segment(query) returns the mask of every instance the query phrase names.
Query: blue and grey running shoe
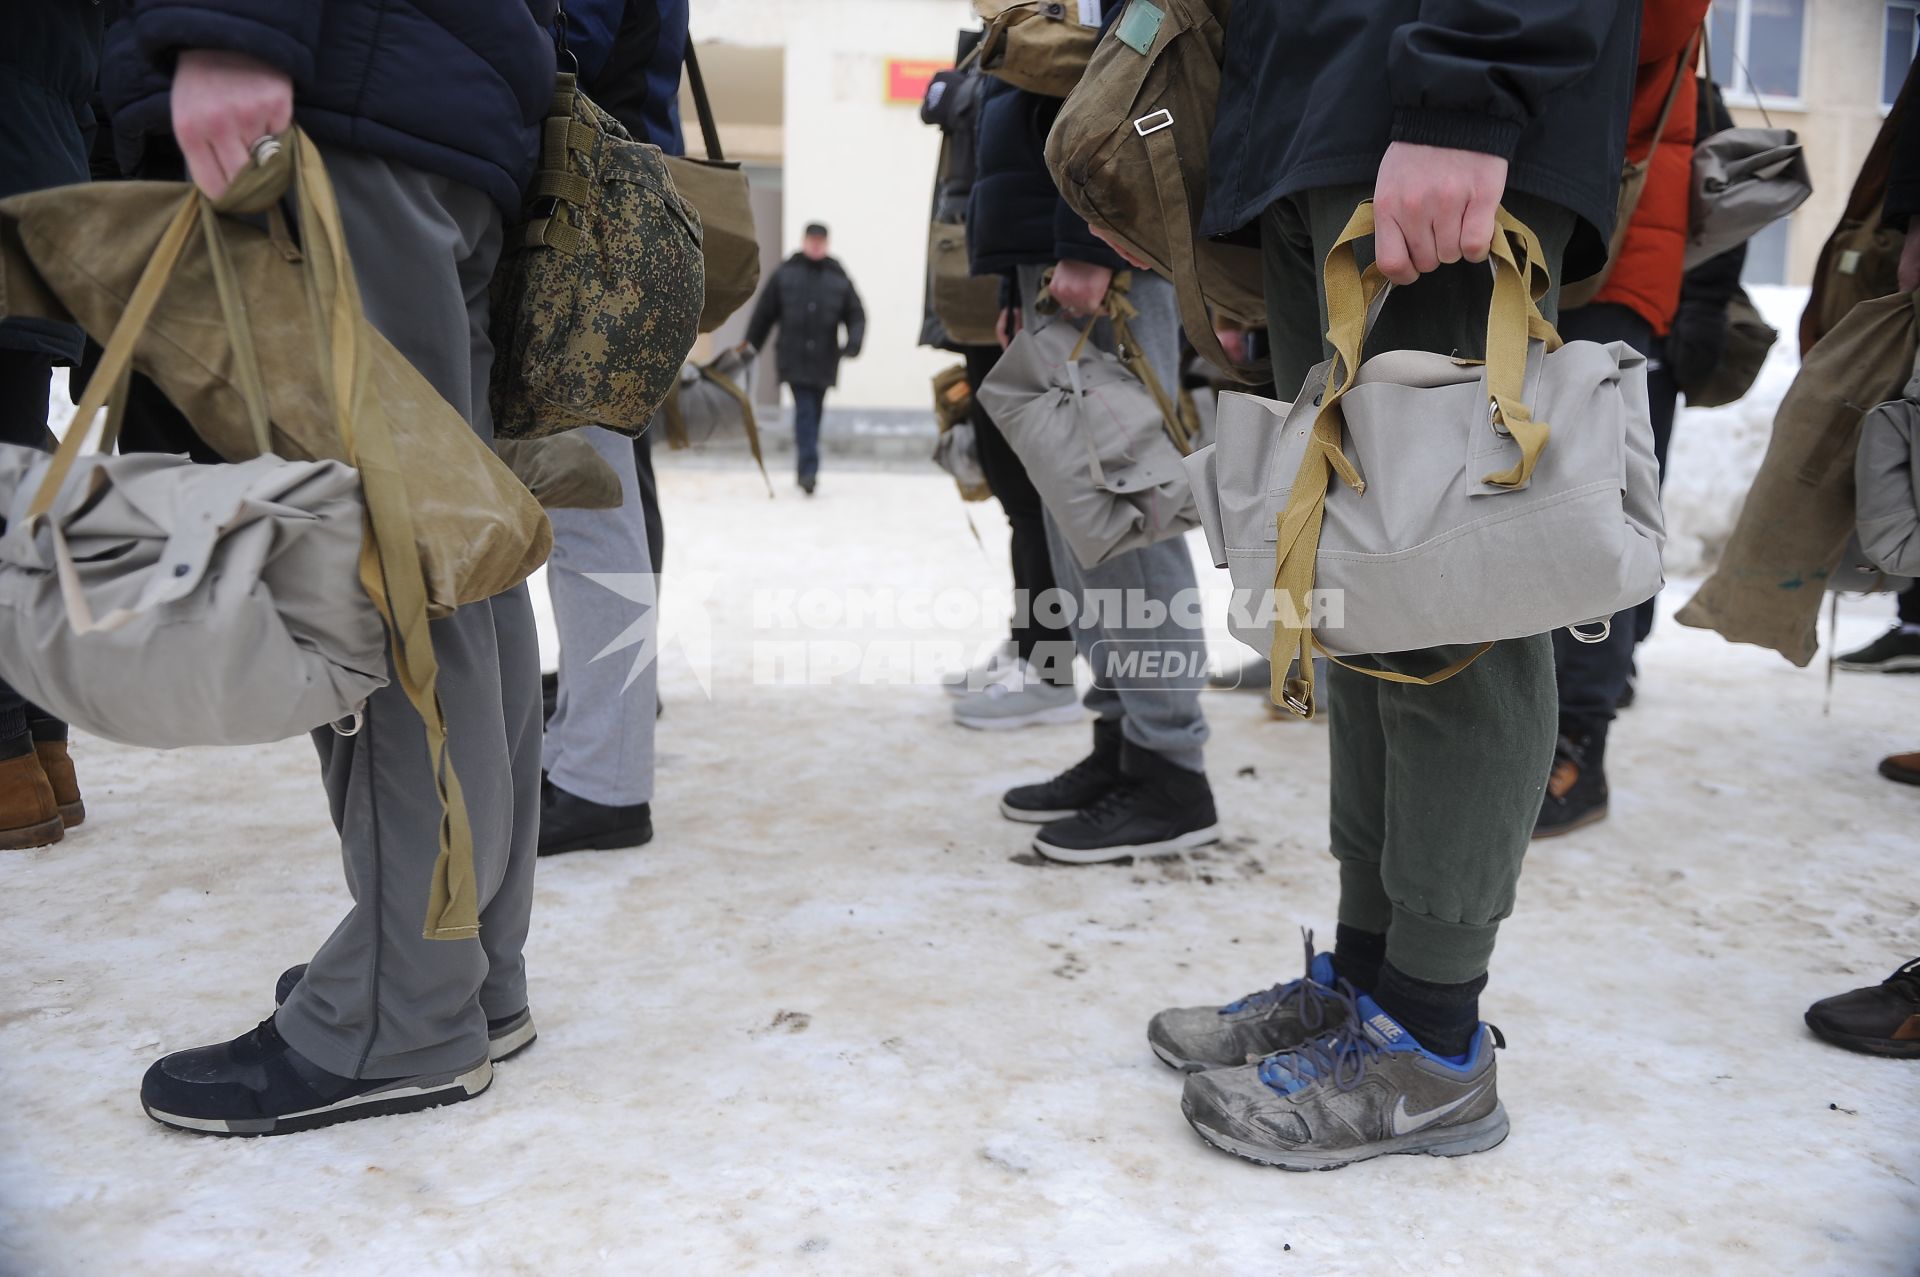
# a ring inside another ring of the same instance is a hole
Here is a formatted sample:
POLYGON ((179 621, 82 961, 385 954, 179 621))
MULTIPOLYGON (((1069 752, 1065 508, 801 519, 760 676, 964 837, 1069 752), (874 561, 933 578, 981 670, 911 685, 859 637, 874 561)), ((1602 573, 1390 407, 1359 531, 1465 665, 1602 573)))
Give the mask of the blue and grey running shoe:
POLYGON ((1161 1011, 1150 1020, 1147 1036, 1154 1053, 1165 1063, 1187 1072, 1245 1064, 1301 1044, 1336 1025, 1345 1011, 1336 983, 1330 954, 1314 954, 1311 931, 1303 931, 1306 963, 1306 976, 1250 995, 1227 1005, 1174 1008, 1161 1011))
POLYGON ((1193 1074, 1186 1080, 1182 1106, 1188 1121, 1209 1145, 1261 1164, 1292 1170, 1328 1170, 1387 1154, 1465 1155, 1493 1148, 1506 1138, 1510 1124, 1496 1093, 1495 1046, 1505 1045, 1496 1028, 1482 1024, 1467 1055, 1458 1061, 1430 1054, 1365 994, 1349 1001, 1350 1013, 1336 1030, 1253 1065, 1193 1074))

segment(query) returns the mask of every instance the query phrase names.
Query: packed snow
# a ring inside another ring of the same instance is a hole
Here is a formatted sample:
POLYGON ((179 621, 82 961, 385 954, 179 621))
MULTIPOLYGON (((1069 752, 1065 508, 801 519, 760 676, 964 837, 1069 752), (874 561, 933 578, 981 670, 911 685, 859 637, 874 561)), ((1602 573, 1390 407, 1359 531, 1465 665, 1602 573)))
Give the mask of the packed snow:
MULTIPOLYGON (((0 856, 9 925, 0 934, 0 1273, 29 1277, 75 1274, 838 1274, 1493 1273, 1913 1274, 1920 1259, 1920 1063, 1851 1055, 1811 1039, 1799 1019, 1811 1000, 1878 979, 1920 949, 1920 793, 1874 775, 1881 754, 1920 745, 1920 679, 1811 671, 1663 620, 1642 657, 1641 698, 1613 734, 1611 819, 1533 851, 1483 1006, 1509 1039, 1500 1079, 1514 1134, 1500 1149, 1467 1159, 1388 1158, 1319 1176, 1268 1171, 1203 1147, 1179 1115, 1180 1080, 1147 1050, 1145 1019, 1163 1005, 1227 999, 1299 973, 1301 925, 1330 941, 1336 878, 1326 850, 1325 729, 1271 719, 1254 694, 1209 694, 1210 766, 1227 840, 1184 856, 1090 869, 1039 868, 996 795, 1080 756, 1084 727, 976 735, 957 728, 909 654, 985 649, 1001 627, 991 597, 1008 588, 1004 521, 932 471, 827 469, 818 498, 767 494, 748 467, 661 457, 669 552, 656 840, 648 848, 543 861, 529 959, 540 1040, 472 1104, 269 1140, 213 1140, 164 1130, 140 1114, 137 1082, 158 1054, 239 1034, 268 1012, 275 975, 310 955, 346 900, 310 746, 158 753, 77 742, 90 820, 55 848, 0 856), (882 605, 953 588, 945 629, 882 605), (793 641, 809 642, 821 683, 755 684, 755 674, 793 674, 793 641), (781 594, 865 599, 855 616, 781 594)), ((1751 454, 1741 409, 1683 421, 1671 493, 1722 492, 1751 454)), ((1890 607, 1871 599, 1841 609, 1842 644, 1877 634, 1890 607)), ((1676 523, 1706 544, 1731 515, 1690 508, 1676 523)), ((1214 659, 1230 667, 1246 655, 1215 627, 1214 659)))

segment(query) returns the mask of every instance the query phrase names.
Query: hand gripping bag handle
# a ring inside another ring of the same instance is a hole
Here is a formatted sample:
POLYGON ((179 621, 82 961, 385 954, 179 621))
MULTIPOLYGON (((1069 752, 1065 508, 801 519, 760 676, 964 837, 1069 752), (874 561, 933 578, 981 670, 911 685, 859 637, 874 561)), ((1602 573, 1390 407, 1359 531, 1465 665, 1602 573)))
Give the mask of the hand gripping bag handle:
POLYGON ((299 252, 325 391, 348 459, 359 472, 370 531, 362 546, 359 579, 388 627, 397 678, 424 725, 443 811, 424 934, 427 939, 463 939, 478 936, 479 924, 471 829, 464 796, 448 755, 445 717, 437 694, 437 667, 428 626, 425 577, 395 442, 383 414, 359 411, 370 392, 360 340, 363 315, 335 196, 316 146, 297 128, 279 138, 280 148, 236 179, 234 189, 216 203, 192 188, 183 198, 129 300, 30 508, 29 519, 44 517, 81 451, 91 418, 127 380, 134 349, 197 225, 207 239, 214 279, 238 366, 241 393, 262 455, 272 454, 266 400, 241 296, 222 237, 219 214, 268 211, 274 238, 292 249, 276 204, 291 183, 304 239, 299 252))
MULTIPOLYGON (((1371 200, 1360 203, 1326 258, 1324 273, 1330 341, 1336 353, 1304 457, 1285 507, 1277 516, 1274 594, 1287 605, 1275 615, 1271 652, 1271 699, 1301 717, 1312 717, 1316 708, 1313 651, 1326 651, 1314 637, 1307 619, 1328 489, 1335 475, 1360 494, 1366 486, 1341 446, 1341 401, 1357 380, 1365 340, 1389 284, 1375 264, 1360 272, 1352 245, 1374 233, 1375 220, 1371 200), (1299 671, 1289 678, 1287 669, 1297 659, 1299 671)), ((1549 424, 1535 421, 1523 397, 1529 342, 1541 340, 1549 350, 1559 348, 1560 337, 1537 308, 1552 284, 1537 235, 1501 207, 1490 257, 1495 284, 1488 314, 1486 378, 1490 424, 1515 439, 1523 455, 1509 470, 1485 476, 1485 483, 1509 489, 1525 488, 1551 435, 1549 424)), ((1447 668, 1425 678, 1341 664, 1384 681, 1432 686, 1460 673, 1492 646, 1490 642, 1447 668)))

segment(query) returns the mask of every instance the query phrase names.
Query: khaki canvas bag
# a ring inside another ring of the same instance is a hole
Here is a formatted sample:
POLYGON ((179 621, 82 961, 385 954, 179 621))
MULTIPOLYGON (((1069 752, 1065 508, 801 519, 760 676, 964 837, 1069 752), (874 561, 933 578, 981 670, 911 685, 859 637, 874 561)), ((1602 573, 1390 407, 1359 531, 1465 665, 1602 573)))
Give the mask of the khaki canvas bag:
POLYGON ((536 439, 589 424, 638 435, 664 399, 695 340, 704 294, 701 218, 677 191, 659 148, 635 142, 623 127, 578 90, 574 75, 561 74, 543 130, 542 152, 523 223, 510 228, 492 286, 491 321, 495 351, 490 393, 497 438, 536 439))
POLYGON ((688 41, 685 62, 707 158, 669 156, 664 159, 677 191, 700 215, 704 256, 704 297, 697 330, 703 334, 713 332, 750 301, 758 288, 761 272, 760 250, 749 183, 739 163, 726 161, 692 41, 688 41))
MULTIPOLYGON (((0 298, 7 312, 78 322, 104 344, 103 356, 75 412, 78 424, 123 396, 131 369, 149 376, 215 450, 238 462, 272 453, 289 461, 343 461, 357 471, 366 517, 354 583, 320 577, 306 584, 330 606, 353 612, 364 597, 385 624, 394 676, 422 720, 444 815, 423 933, 429 939, 471 939, 479 929, 471 830, 460 782, 450 762, 429 619, 519 584, 551 547, 551 527, 531 495, 454 410, 365 319, 334 192, 316 146, 295 128, 266 159, 242 172, 217 207, 186 183, 103 183, 35 193, 0 203, 0 298), (303 238, 293 241, 279 203, 291 187, 303 238), (218 215, 265 215, 266 228, 218 215)), ((30 536, 74 490, 67 483, 86 431, 78 426, 46 466, 22 521, 30 536)), ((230 586, 245 583, 250 565, 241 559, 230 586)), ((214 517, 223 506, 210 496, 200 508, 214 517)), ((148 507, 156 532, 167 523, 148 507)))
POLYGON ((1679 385, 1689 406, 1707 408, 1723 406, 1740 400, 1750 391, 1779 335, 1764 319, 1744 289, 1736 288, 1727 305, 1727 343, 1722 357, 1699 383, 1679 385))
POLYGON ((1371 203, 1362 203, 1329 253, 1324 271, 1333 358, 1307 374, 1299 400, 1288 405, 1233 392, 1221 397, 1216 444, 1186 459, 1215 563, 1228 568, 1236 590, 1232 632, 1273 659, 1275 701, 1306 718, 1315 710, 1314 648, 1334 656, 1410 651, 1455 644, 1483 645, 1466 659, 1427 678, 1361 670, 1391 681, 1433 685, 1463 670, 1495 641, 1597 623, 1654 595, 1660 587, 1663 528, 1643 358, 1622 343, 1562 342, 1536 307, 1549 285, 1537 237, 1502 208, 1492 258, 1495 286, 1489 314, 1486 363, 1419 351, 1391 351, 1360 362, 1367 333, 1389 288, 1376 266, 1361 274, 1351 245, 1374 229, 1371 203))
MULTIPOLYGON (((994 346, 998 343, 997 326, 1000 309, 1000 285, 997 276, 974 277, 971 272, 966 225, 958 221, 935 221, 930 228, 928 254, 929 304, 949 340, 956 345, 994 346)), ((938 170, 944 180, 950 161, 950 141, 943 139, 938 170)))
POLYGON ((1086 73, 1063 106, 1047 141, 1047 163, 1066 202, 1092 225, 1112 235, 1176 286, 1183 329, 1199 353, 1237 380, 1258 384, 1271 376, 1266 366, 1236 367, 1220 347, 1208 309, 1243 325, 1264 326, 1267 321, 1260 249, 1201 238, 1198 231, 1207 188, 1209 148, 1215 121, 1230 0, 1133 0, 1099 46, 1086 73))
POLYGON ((1802 357, 1859 302, 1898 292, 1898 262, 1906 239, 1902 228, 1883 226, 1884 199, 1896 144, 1920 76, 1908 76, 1890 113, 1883 122, 1850 191, 1842 217, 1824 245, 1814 268, 1811 292, 1797 332, 1802 357))
POLYGON ((738 349, 728 348, 706 364, 687 363, 674 390, 660 410, 664 432, 672 450, 706 446, 722 434, 740 430, 772 496, 771 482, 766 470, 755 409, 745 385, 752 360, 738 349))
POLYGON ((1125 295, 1130 275, 1116 275, 1102 314, 1112 323, 1119 356, 1098 350, 1089 343, 1097 319, 1080 328, 1062 320, 1022 330, 975 393, 1026 468, 1049 513, 1082 567, 1092 568, 1118 554, 1183 534, 1198 522, 1182 457, 1198 444, 1131 337, 1130 322, 1137 314, 1125 295))
POLYGON ((1102 34, 1099 27, 1081 23, 1077 0, 973 0, 974 11, 987 25, 978 51, 982 70, 1023 90, 1062 99, 1072 91, 1086 70, 1102 34))
POLYGON ((1777 411, 1767 451, 1715 571, 1676 616, 1682 624, 1716 631, 1730 641, 1772 648, 1796 665, 1806 667, 1818 650, 1817 627, 1820 601, 1856 528, 1855 459, 1868 406, 1898 397, 1913 374, 1916 346, 1914 296, 1901 294, 1861 302, 1814 346, 1777 411))
POLYGON ((572 433, 536 440, 496 440, 493 449, 545 509, 615 509, 625 501, 618 475, 584 438, 572 433))
POLYGON ((993 496, 979 461, 976 432, 970 417, 974 399, 965 365, 955 365, 934 376, 932 386, 938 436, 933 454, 933 461, 953 478, 963 500, 970 503, 984 501, 993 496))

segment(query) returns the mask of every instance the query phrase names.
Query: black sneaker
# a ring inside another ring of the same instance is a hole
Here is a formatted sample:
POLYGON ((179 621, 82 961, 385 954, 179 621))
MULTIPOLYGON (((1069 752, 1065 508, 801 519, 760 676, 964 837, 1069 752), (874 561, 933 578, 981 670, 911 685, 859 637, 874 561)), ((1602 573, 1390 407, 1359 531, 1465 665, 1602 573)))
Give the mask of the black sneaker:
POLYGON ((571 794, 548 780, 543 782, 541 821, 537 854, 541 856, 584 850, 611 850, 638 847, 651 841, 653 833, 649 803, 626 806, 606 806, 571 794))
MULTIPOLYGON (((517 1055, 536 1040, 537 1033, 528 1008, 523 1008, 515 1014, 487 1020, 489 1060, 497 1064, 517 1055)), ((276 1006, 283 1005, 293 989, 304 976, 309 964, 302 963, 289 968, 278 978, 275 993, 276 1006)))
POLYGON ((1036 836, 1033 849, 1047 859, 1070 864, 1096 864, 1137 856, 1170 853, 1218 841, 1219 831, 1213 798, 1206 776, 1171 764, 1159 755, 1128 743, 1122 748, 1122 782, 1080 813, 1048 824, 1036 836))
POLYGON ((1045 782, 1017 787, 1008 791, 1001 801, 1001 813, 1009 819, 1025 823, 1046 824, 1074 815, 1090 806, 1121 782, 1120 758, 1123 739, 1120 719, 1100 719, 1093 724, 1093 753, 1062 773, 1045 782))
POLYGON ((170 1054, 153 1064, 142 1081, 141 1097, 144 1110, 154 1121, 184 1131, 235 1136, 280 1135, 368 1117, 418 1111, 474 1098, 486 1090, 493 1078, 493 1063, 484 1057, 466 1068, 438 1074, 392 1079, 353 1079, 332 1075, 301 1056, 280 1036, 271 1017, 233 1041, 170 1054))
POLYGON ((799 479, 798 484, 805 495, 809 497, 814 496, 818 482, 815 477, 807 476, 799 479))
POLYGON ((1604 819, 1608 813, 1609 790, 1604 772, 1605 731, 1588 731, 1576 733, 1565 732, 1560 736, 1542 807, 1532 836, 1536 839, 1564 834, 1604 819))
POLYGON ((1820 1000, 1807 1009, 1805 1020, 1811 1031, 1823 1040, 1849 1050, 1898 1058, 1920 1058, 1920 957, 1899 968, 1882 983, 1820 1000))
POLYGON ((1896 623, 1882 636, 1861 648, 1835 657, 1835 665, 1841 670, 1885 673, 1920 672, 1920 630, 1910 629, 1905 623, 1896 623))

